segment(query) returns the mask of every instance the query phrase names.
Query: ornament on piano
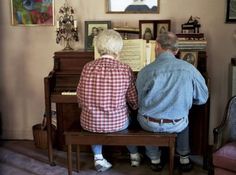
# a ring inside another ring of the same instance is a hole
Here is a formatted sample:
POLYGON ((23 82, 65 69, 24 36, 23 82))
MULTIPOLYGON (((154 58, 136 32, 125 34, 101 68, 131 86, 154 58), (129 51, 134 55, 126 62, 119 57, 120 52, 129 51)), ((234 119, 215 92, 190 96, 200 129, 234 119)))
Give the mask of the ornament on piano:
POLYGON ((59 9, 59 13, 60 15, 58 21, 57 19, 56 28, 56 33, 57 31, 56 38, 56 42, 57 44, 61 42, 66 42, 66 46, 65 46, 64 50, 73 50, 72 46, 71 48, 71 43, 74 41, 79 41, 78 33, 78 29, 77 22, 74 18, 74 9, 70 6, 68 4, 67 0, 66 0, 65 4, 59 9))
POLYGON ((181 25, 181 33, 186 33, 184 34, 189 33, 199 33, 199 29, 201 26, 201 25, 198 20, 201 18, 197 17, 193 17, 191 16, 188 21, 188 22, 181 25))

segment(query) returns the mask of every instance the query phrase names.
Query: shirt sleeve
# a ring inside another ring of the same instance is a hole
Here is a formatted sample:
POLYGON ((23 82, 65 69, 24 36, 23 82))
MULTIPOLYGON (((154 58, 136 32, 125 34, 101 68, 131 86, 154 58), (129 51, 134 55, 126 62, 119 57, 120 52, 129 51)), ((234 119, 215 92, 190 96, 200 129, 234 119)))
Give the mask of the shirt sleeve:
POLYGON ((193 81, 193 104, 200 105, 206 103, 209 94, 208 93, 208 88, 206 84, 205 80, 201 74, 198 70, 195 70, 195 73, 193 81))
POLYGON ((131 69, 130 71, 130 82, 127 92, 126 96, 127 100, 128 103, 133 110, 136 110, 138 107, 138 102, 137 91, 135 86, 135 82, 134 75, 131 69))

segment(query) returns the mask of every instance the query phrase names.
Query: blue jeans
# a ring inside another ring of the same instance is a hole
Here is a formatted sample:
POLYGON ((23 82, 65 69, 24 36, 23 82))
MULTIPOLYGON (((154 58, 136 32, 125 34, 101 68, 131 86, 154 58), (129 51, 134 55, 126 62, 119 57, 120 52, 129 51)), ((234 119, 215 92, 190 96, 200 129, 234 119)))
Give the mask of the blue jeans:
MULTIPOLYGON (((94 155, 98 154, 102 154, 102 145, 92 145, 91 147, 94 155)), ((137 147, 135 146, 130 145, 126 147, 128 148, 126 149, 128 149, 130 153, 137 153, 138 151, 137 147)), ((122 129, 119 131, 127 129, 127 126, 128 128, 130 121, 131 123, 130 118, 132 117, 129 117, 129 119, 122 129)))
MULTIPOLYGON (((186 124, 185 129, 179 132, 175 132, 177 133, 176 144, 176 152, 181 155, 185 155, 190 153, 189 140, 189 129, 188 124, 186 124)), ((152 160, 160 159, 161 153, 158 146, 145 146, 146 151, 146 155, 152 160)), ((138 120, 140 124, 141 127, 145 130, 152 132, 157 132, 159 131, 155 131, 155 125, 160 125, 149 121, 148 122, 144 120, 142 116, 138 116, 138 120), (151 123, 148 123, 149 122, 151 123)), ((175 124, 174 123, 172 128, 172 126, 168 126, 170 129, 174 131, 175 124)), ((130 149, 130 152, 135 150, 133 147, 131 151, 130 149)), ((178 123, 176 126, 178 131, 178 123)), ((188 122, 183 121, 184 123, 184 124, 188 122)), ((169 131, 165 131, 163 132, 167 132, 169 131)), ((167 124, 170 125, 172 124, 167 124)), ((162 127, 165 128, 164 126, 162 127)), ((162 124, 164 125, 166 124, 162 124)), ((172 131, 171 132, 172 134, 172 131)))

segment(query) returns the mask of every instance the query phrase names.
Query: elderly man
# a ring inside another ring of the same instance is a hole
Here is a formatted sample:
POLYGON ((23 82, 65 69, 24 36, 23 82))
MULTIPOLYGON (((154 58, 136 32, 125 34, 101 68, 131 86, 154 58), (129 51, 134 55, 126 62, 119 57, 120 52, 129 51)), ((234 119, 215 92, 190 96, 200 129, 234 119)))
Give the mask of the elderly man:
MULTIPOLYGON (((87 131, 101 133, 107 133, 119 131, 126 129, 129 124, 128 104, 133 110, 137 110, 138 102, 133 72, 129 66, 120 62, 119 59, 119 54, 123 46, 123 40, 119 33, 113 30, 106 30, 98 34, 95 42, 97 50, 101 57, 100 58, 86 64, 83 69, 77 89, 78 102, 82 110, 80 118, 82 128, 87 131)), ((105 171, 113 166, 102 156, 102 145, 92 145, 92 150, 94 154, 94 164, 97 171, 105 171)), ((134 146, 129 146, 128 148, 130 152, 135 151, 134 146)))
MULTIPOLYGON (((156 40, 156 45, 155 49, 156 57, 155 61, 142 69, 138 74, 136 83, 138 94, 138 101, 139 105, 138 116, 138 120, 142 128, 145 130, 153 132, 160 132, 177 133, 176 151, 178 155, 178 162, 179 166, 182 171, 188 171, 192 169, 192 165, 189 156, 190 151, 189 144, 189 134, 188 126, 189 122, 188 117, 189 111, 193 104, 200 105, 206 103, 208 96, 208 89, 206 85, 205 80, 199 71, 192 65, 180 59, 176 59, 175 55, 178 51, 177 44, 177 38, 175 34, 170 32, 166 32, 159 35, 156 40)), ((146 155, 151 159, 151 168, 155 171, 161 171, 163 167, 163 163, 160 158, 161 153, 158 147, 152 146, 146 146, 146 155)), ((139 157, 138 152, 135 157, 139 157)))

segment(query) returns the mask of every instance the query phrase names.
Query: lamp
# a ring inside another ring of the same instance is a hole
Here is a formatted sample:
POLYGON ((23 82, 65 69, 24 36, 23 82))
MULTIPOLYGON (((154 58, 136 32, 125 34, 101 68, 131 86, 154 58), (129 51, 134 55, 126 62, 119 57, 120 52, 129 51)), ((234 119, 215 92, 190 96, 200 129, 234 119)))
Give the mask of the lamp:
POLYGON ((70 5, 69 7, 67 0, 59 10, 59 14, 60 14, 58 21, 57 19, 56 28, 56 33, 57 31, 56 38, 56 42, 57 44, 61 42, 61 41, 65 41, 66 43, 66 45, 64 49, 62 50, 73 50, 73 49, 70 44, 71 41, 79 41, 78 32, 77 22, 74 18, 74 10, 70 5))

